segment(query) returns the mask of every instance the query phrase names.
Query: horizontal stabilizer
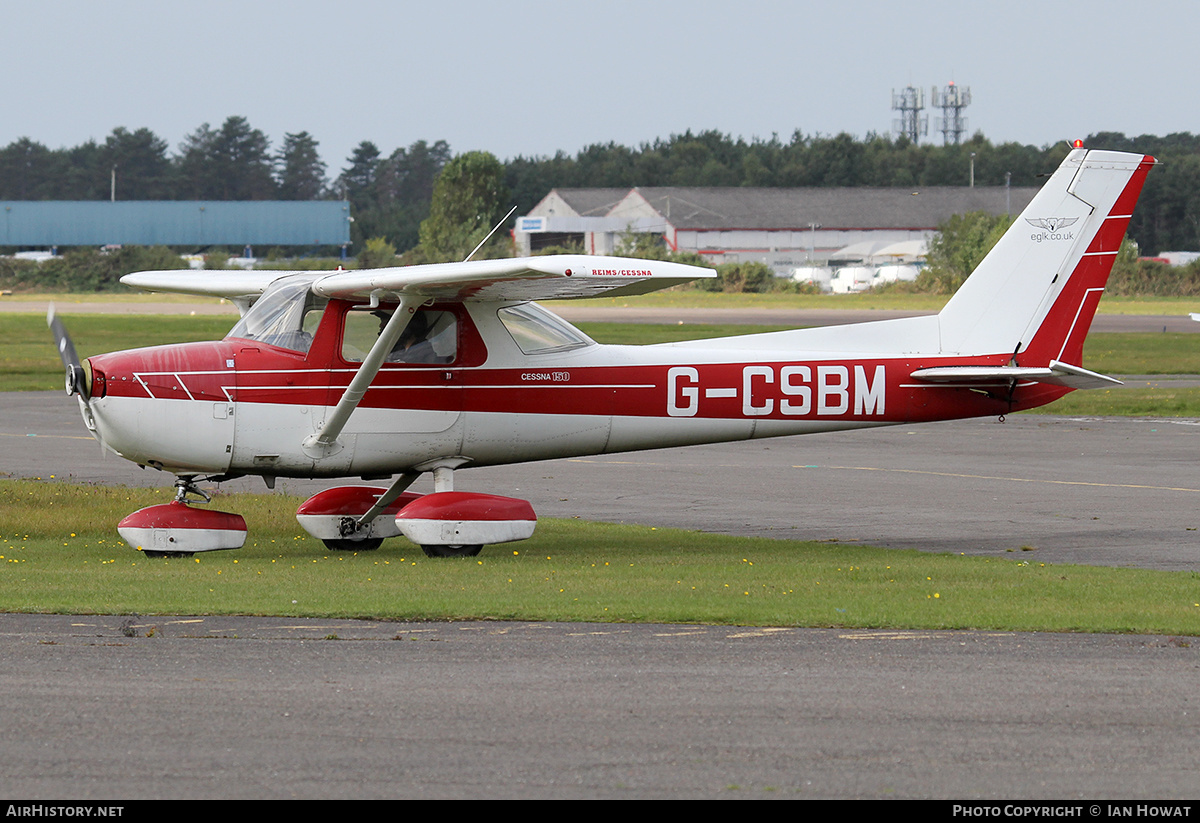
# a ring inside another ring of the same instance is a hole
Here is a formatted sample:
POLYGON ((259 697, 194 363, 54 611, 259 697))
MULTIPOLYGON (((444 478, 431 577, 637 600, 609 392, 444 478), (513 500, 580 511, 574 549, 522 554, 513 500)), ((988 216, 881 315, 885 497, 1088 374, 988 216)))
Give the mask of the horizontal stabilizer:
POLYGON ((1088 389, 1123 385, 1121 381, 1086 369, 1057 361, 1052 361, 1048 367, 986 366, 952 366, 918 369, 911 373, 911 377, 926 382, 967 386, 1007 385, 1015 381, 1036 382, 1062 386, 1074 389, 1088 389))

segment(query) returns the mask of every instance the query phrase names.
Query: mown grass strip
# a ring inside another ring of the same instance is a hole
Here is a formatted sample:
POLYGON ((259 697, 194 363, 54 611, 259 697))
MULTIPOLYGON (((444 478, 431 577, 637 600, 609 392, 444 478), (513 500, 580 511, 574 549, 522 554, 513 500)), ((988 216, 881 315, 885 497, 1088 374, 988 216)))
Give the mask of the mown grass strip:
MULTIPOLYGON (((220 339, 225 336, 236 321, 236 317, 221 316, 123 315, 83 314, 65 315, 68 329, 81 357, 147 346, 220 339)), ((0 391, 50 390, 62 388, 62 366, 43 314, 0 314, 0 391)))
POLYGON ((114 528, 118 519, 136 508, 169 499, 170 491, 86 486, 58 482, 0 481, 0 612, 276 615, 411 620, 474 619, 693 623, 772 626, 1111 632, 1200 635, 1200 574, 1045 564, 1021 549, 992 558, 812 542, 742 538, 640 526, 543 519, 533 540, 487 548, 478 559, 431 560, 402 538, 391 539, 376 552, 331 552, 299 530, 293 516, 300 499, 277 494, 218 496, 212 505, 244 514, 252 532, 245 549, 174 559, 151 560, 122 544, 114 528))
MULTIPOLYGON (((785 308, 830 310, 847 309, 869 309, 937 312, 949 301, 949 295, 895 293, 891 292, 836 295, 775 292, 761 294, 709 292, 694 288, 681 287, 632 297, 596 298, 568 301, 572 304, 601 307, 636 306, 686 308, 785 308)), ((112 292, 66 293, 21 293, 0 296, 5 303, 13 304, 54 301, 68 310, 71 303, 133 302, 138 303, 214 304, 218 299, 191 295, 155 294, 123 288, 112 292)), ((1185 315, 1200 308, 1198 298, 1186 296, 1118 296, 1104 294, 1097 313, 1127 315, 1185 315)), ((548 301, 552 307, 556 301, 548 301)))
POLYGON ((1124 387, 1073 392, 1050 404, 1022 413, 1053 415, 1072 417, 1104 417, 1113 416, 1136 417, 1200 417, 1200 387, 1162 387, 1148 388, 1131 385, 1124 387))

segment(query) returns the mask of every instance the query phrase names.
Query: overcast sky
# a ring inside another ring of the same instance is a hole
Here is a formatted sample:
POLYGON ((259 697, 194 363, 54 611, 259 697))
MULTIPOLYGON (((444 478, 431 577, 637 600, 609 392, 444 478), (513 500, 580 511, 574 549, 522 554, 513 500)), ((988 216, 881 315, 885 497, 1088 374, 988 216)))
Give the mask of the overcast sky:
MULTIPOLYGON (((229 115, 243 115, 278 147, 285 133, 307 131, 316 137, 332 178, 358 142, 371 139, 384 154, 418 140, 446 140, 455 153, 482 148, 502 158, 576 152, 588 144, 613 141, 632 146, 676 133, 712 129, 748 139, 809 134, 892 132, 892 90, 956 84, 970 88, 974 100, 965 112, 970 132, 981 131, 994 142, 1015 141, 1039 146, 1104 130, 1136 134, 1200 133, 1200 90, 1196 52, 1200 4, 1192 0, 1139 3, 1093 2, 857 2, 616 0, 527 3, 444 0, 440 2, 206 0, 190 3, 135 0, 0 0, 3 80, 0 84, 0 147, 25 136, 56 149, 105 138, 115 127, 150 128, 176 150, 183 138, 205 122, 218 127, 229 115)), ((940 144, 931 109, 929 142, 940 144)))

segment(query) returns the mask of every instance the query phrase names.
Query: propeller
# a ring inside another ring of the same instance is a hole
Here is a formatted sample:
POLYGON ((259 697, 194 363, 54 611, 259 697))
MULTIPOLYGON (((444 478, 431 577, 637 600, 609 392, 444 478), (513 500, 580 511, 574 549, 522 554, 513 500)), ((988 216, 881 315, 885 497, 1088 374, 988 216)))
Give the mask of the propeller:
POLYGON ((85 424, 100 444, 101 454, 105 454, 107 450, 104 438, 97 426, 91 404, 91 384, 89 368, 83 364, 63 323, 56 315, 54 305, 50 303, 47 318, 48 325, 54 335, 57 349, 66 371, 65 388, 67 396, 78 394, 82 402, 82 410, 85 424))
POLYGON ((67 395, 78 394, 85 402, 89 400, 89 388, 87 377, 87 372, 61 319, 56 315, 54 305, 50 304, 47 317, 48 325, 54 335, 58 352, 66 370, 65 383, 65 388, 67 395))

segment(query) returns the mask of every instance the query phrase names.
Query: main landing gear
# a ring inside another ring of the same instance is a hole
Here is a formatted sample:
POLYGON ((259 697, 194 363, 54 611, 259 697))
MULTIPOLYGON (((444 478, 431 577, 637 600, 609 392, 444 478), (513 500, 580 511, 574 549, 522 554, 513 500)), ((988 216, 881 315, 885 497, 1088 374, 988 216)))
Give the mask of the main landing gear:
MULTIPOLYGON (((392 489, 384 490, 370 486, 351 486, 337 487, 320 492, 301 504, 296 515, 298 523, 312 536, 321 540, 328 549, 338 551, 367 551, 379 548, 383 540, 401 534, 395 523, 395 517, 402 508, 421 496, 404 491, 394 483, 392 489)), ((404 483, 404 488, 415 479, 415 475, 404 483)))
POLYGON ((430 558, 477 557, 485 544, 522 540, 531 537, 536 525, 536 515, 527 501, 493 495, 453 491, 453 471, 467 459, 456 457, 437 460, 415 467, 413 472, 402 474, 387 490, 366 486, 339 487, 318 493, 301 505, 296 517, 303 528, 333 550, 370 550, 378 547, 384 538, 402 535, 419 545, 430 558), (408 492, 407 488, 425 471, 433 473, 435 492, 424 495, 408 492))

